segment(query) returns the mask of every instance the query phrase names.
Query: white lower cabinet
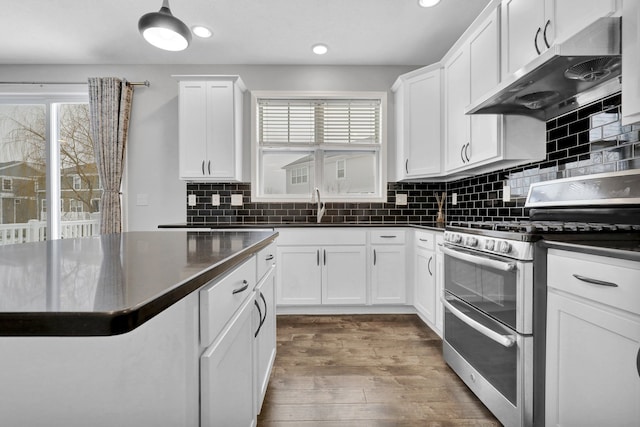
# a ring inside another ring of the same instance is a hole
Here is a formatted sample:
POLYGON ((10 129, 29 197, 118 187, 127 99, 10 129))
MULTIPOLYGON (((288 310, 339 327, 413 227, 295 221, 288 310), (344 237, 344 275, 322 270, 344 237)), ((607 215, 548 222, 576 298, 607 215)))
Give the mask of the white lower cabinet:
POLYGON ((203 354, 200 359, 201 379, 201 426, 229 426, 248 427, 256 425, 256 415, 254 395, 253 343, 254 333, 252 312, 254 308, 253 298, 248 298, 227 328, 222 332, 218 338, 203 354))
POLYGON ((440 335, 442 334, 442 306, 439 297, 441 290, 440 278, 442 277, 441 268, 438 264, 438 255, 435 249, 436 241, 438 238, 442 239, 442 234, 418 230, 415 234, 414 258, 415 296, 414 304, 418 314, 425 323, 440 335))
POLYGON ((267 272, 261 280, 256 288, 256 294, 254 300, 254 349, 255 373, 257 380, 255 391, 256 395, 257 412, 259 413, 266 393, 270 375, 276 356, 276 315, 275 292, 275 263, 267 272))
POLYGON ((255 426, 266 391, 276 352, 276 320, 275 293, 276 247, 272 243, 238 266, 223 278, 204 287, 200 292, 200 347, 202 351, 200 359, 200 418, 202 427, 215 426, 255 426))
POLYGON ((547 313, 545 410, 547 427, 558 426, 637 426, 640 419, 640 282, 640 263, 580 253, 550 250, 548 260, 548 290, 547 313))
POLYGON ((373 229, 369 231, 371 245, 370 250, 371 262, 370 266, 371 276, 371 304, 405 304, 407 300, 407 267, 405 242, 407 233, 401 228, 382 228, 380 229, 373 229))
POLYGON ((366 231, 346 228, 325 229, 281 229, 278 243, 277 256, 279 265, 276 283, 277 305, 292 305, 365 305, 367 296, 366 231))

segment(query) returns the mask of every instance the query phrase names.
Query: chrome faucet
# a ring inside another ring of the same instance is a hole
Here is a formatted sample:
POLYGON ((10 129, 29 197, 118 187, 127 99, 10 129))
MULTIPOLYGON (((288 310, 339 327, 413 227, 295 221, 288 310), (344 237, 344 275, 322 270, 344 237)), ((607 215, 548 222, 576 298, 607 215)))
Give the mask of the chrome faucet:
POLYGON ((317 223, 320 223, 323 215, 324 215, 325 211, 325 207, 324 203, 321 202, 320 191, 316 186, 315 190, 315 194, 317 205, 317 223))

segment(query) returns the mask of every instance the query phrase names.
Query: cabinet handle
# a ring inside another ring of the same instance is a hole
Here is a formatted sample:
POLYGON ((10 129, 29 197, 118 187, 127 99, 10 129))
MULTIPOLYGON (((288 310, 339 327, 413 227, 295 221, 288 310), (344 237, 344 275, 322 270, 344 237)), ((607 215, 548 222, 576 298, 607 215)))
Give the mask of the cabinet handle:
POLYGON ((419 238, 420 241, 427 242, 429 241, 429 239, 419 238))
POLYGON ((543 39, 545 44, 547 48, 550 48, 550 44, 547 39, 547 30, 552 21, 548 20, 545 25, 543 32, 543 39))
POLYGON ((202 173, 204 176, 205 172, 204 167, 205 162, 203 159, 201 167, 202 169, 202 173))
POLYGON ((640 375, 640 347, 637 354, 636 362, 637 366, 637 370, 639 377, 640 375))
POLYGON ((461 146, 460 155, 461 159, 463 163, 465 163, 465 159, 464 158, 463 153, 465 146, 465 144, 463 144, 462 148, 461 146))
POLYGON ((584 282, 597 285, 603 286, 614 287, 618 287, 618 285, 614 283, 591 278, 583 276, 577 274, 573 274, 573 277, 584 282))
POLYGON ((264 259, 267 261, 273 260, 274 258, 275 257, 271 254, 270 254, 264 259))
POLYGON ((208 161, 208 174, 211 175, 211 161, 208 161))
POLYGON ((254 334, 254 338, 258 336, 259 333, 263 323, 262 318, 262 312, 257 301, 255 299, 254 301, 255 307, 258 309, 259 315, 260 320, 259 325, 255 333, 254 334))
POLYGON ((319 267, 320 263, 320 251, 318 248, 317 253, 317 264, 319 267))
POLYGON ((538 38, 542 30, 540 27, 539 27, 535 35, 534 40, 534 44, 537 54, 540 55, 541 53, 541 52, 538 46, 538 38))
POLYGON ((398 236, 394 235, 381 235, 380 238, 395 238, 398 236))
POLYGON ((327 259, 326 250, 323 250, 323 264, 326 265, 327 259))
POLYGON ((407 175, 408 173, 408 160, 409 162, 408 157, 405 162, 405 168, 407 175))
POLYGON ((470 162, 470 158, 468 154, 468 150, 470 145, 470 143, 467 143, 465 146, 464 151, 467 163, 468 162, 470 162))
POLYGON ((427 264, 429 274, 431 275, 429 276, 433 276, 433 274, 430 267, 433 257, 431 256, 428 261, 428 266, 427 264))
POLYGON ((376 265, 377 257, 376 249, 374 249, 373 252, 374 260, 373 258, 373 263, 374 267, 376 265))
POLYGON ((242 282, 244 286, 241 287, 237 289, 233 290, 232 294, 235 294, 240 293, 244 291, 248 288, 249 285, 247 281, 246 280, 242 280, 244 281, 242 282))
POLYGON ((262 324, 266 321, 267 316, 267 312, 268 308, 267 307, 267 303, 263 293, 261 291, 260 293, 260 298, 262 299, 264 306, 264 317, 265 318, 261 319, 260 326, 261 328, 262 324))

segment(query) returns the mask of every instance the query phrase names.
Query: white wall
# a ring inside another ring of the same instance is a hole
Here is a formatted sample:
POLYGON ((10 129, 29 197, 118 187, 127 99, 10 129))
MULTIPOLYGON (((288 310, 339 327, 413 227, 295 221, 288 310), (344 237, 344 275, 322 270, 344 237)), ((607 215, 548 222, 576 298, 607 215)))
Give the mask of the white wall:
MULTIPOLYGON (((0 65, 0 81, 69 82, 83 82, 89 77, 102 77, 113 76, 125 78, 129 81, 150 81, 151 87, 136 87, 133 102, 127 157, 127 168, 124 199, 128 231, 156 229, 159 224, 182 223, 186 221, 186 184, 178 179, 178 121, 178 84, 170 75, 181 74, 239 74, 249 90, 309 90, 388 91, 388 176, 395 176, 395 154, 394 99, 390 89, 396 78, 416 67, 396 66, 294 66, 222 65, 0 65), (147 195, 148 206, 136 206, 138 195, 147 195)), ((250 176, 249 125, 250 98, 248 93, 245 97, 244 174, 248 182, 250 176)))

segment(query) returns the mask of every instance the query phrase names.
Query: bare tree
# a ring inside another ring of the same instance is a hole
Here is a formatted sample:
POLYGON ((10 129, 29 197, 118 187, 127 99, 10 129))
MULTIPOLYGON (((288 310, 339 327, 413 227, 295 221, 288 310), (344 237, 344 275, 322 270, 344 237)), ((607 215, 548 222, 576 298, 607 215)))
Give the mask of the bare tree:
MULTIPOLYGON (((81 201, 85 212, 92 212, 96 210, 91 201, 99 197, 99 183, 89 125, 89 108, 87 104, 59 104, 58 109, 58 138, 61 162, 61 187, 66 194, 73 195, 64 197, 81 201), (81 183, 78 189, 74 184, 74 177, 79 177, 81 183)), ((0 106, 0 135, 4 156, 8 159, 24 161, 45 174, 46 163, 46 129, 48 125, 45 105, 18 105, 0 106)))

